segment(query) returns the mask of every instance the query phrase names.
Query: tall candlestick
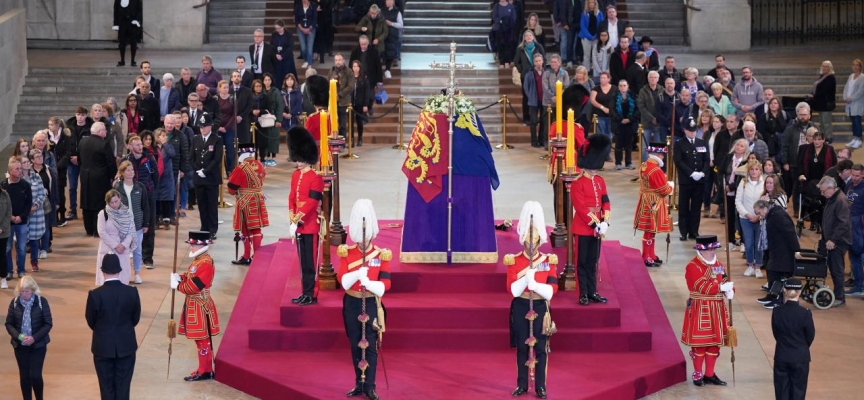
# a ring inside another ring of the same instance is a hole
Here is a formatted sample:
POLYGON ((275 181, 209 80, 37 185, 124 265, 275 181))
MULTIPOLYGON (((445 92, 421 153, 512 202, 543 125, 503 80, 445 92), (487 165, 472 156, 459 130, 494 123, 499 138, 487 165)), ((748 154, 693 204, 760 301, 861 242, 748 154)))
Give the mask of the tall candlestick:
POLYGON ((320 166, 322 171, 323 171, 330 166, 330 161, 329 157, 330 153, 329 149, 328 138, 330 134, 328 131, 328 112, 321 109, 319 123, 320 131, 320 144, 319 148, 320 158, 320 166))
MULTIPOLYGON (((334 78, 330 80, 329 94, 329 98, 328 111, 330 114, 330 130, 337 130, 339 125, 338 124, 338 114, 337 103, 338 97, 337 86, 337 82, 334 78)), ((327 136, 330 136, 331 132, 328 132, 327 136)), ((322 140, 325 138, 322 134, 322 140)))
POLYGON ((560 139, 562 133, 563 127, 562 123, 563 105, 562 97, 563 89, 563 84, 561 81, 557 81, 556 84, 555 100, 556 104, 556 126, 557 138, 560 139))
POLYGON ((567 131, 566 154, 566 162, 565 166, 567 167, 568 171, 575 166, 575 147, 574 118, 574 110, 569 108, 568 113, 567 131))

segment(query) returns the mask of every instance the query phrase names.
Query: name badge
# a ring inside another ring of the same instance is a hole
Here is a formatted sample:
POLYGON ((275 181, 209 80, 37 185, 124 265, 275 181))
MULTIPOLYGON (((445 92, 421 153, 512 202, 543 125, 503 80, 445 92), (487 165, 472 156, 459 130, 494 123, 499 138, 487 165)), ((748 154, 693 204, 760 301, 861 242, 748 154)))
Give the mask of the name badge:
POLYGON ((367 265, 370 267, 379 267, 381 266, 381 262, 380 259, 376 258, 374 259, 368 260, 368 261, 367 265))
POLYGON ((282 46, 278 46, 277 48, 277 52, 282 52, 283 47, 282 46))
POLYGON ((214 151, 214 147, 213 145, 209 145, 208 148, 208 152, 210 152, 214 151))
POLYGON ((707 151, 706 147, 698 147, 696 148, 697 152, 702 153, 706 152, 707 151))
POLYGON ((545 263, 541 263, 537 268, 538 272, 550 271, 550 266, 548 262, 543 262, 545 263))

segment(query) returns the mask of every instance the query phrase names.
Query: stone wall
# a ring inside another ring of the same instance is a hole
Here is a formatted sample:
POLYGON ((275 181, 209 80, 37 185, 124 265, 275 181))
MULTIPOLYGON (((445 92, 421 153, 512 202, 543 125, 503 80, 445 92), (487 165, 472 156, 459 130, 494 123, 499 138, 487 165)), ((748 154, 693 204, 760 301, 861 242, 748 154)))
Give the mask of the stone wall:
POLYGON ((745 51, 750 49, 751 39, 751 10, 747 0, 691 0, 690 4, 701 9, 701 11, 688 10, 687 20, 692 50, 712 52, 745 51))
MULTIPOLYGON (((116 40, 116 33, 112 29, 114 0, 11 0, 27 4, 27 38, 32 39, 97 40, 116 40)), ((206 8, 192 9, 194 5, 200 4, 203 0, 144 0, 143 29, 152 37, 145 35, 144 39, 146 48, 155 49, 198 49, 203 44, 204 28, 206 20, 206 8)))
POLYGON ((0 9, 0 71, 4 71, 0 76, 0 115, 6 117, 0 119, 0 148, 8 144, 28 67, 26 43, 26 10, 21 7, 4 11, 0 9))

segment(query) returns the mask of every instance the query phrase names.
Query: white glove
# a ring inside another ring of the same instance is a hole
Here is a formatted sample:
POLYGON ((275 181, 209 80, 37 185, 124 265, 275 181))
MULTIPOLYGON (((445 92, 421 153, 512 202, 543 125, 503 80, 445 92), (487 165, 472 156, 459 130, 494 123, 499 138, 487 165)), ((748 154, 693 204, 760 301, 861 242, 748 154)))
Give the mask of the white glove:
POLYGON ((361 274, 359 280, 362 286, 366 287, 369 284, 370 280, 367 276, 361 274))
POLYGON ((552 286, 547 284, 536 283, 537 287, 533 291, 546 300, 551 300, 554 293, 554 290, 552 286))
POLYGON ((524 292, 527 287, 528 283, 528 279, 517 279, 512 283, 510 288, 511 290, 511 294, 515 297, 519 297, 524 292))
POLYGON ((689 176, 696 181, 698 181, 702 178, 704 177, 704 173, 700 172, 694 172, 689 176))
POLYGON ((139 21, 135 20, 134 19, 131 23, 136 26, 140 28, 141 26, 139 21))
POLYGON ((172 273, 170 276, 170 285, 171 289, 177 289, 178 286, 181 280, 180 275, 176 273, 172 273))
POLYGON ((119 31, 119 26, 112 26, 112 30, 117 31, 119 31))
POLYGON ((360 278, 368 278, 368 272, 369 268, 367 267, 362 267, 357 270, 360 272, 360 278))
POLYGON ((527 285, 528 290, 533 291, 537 291, 539 284, 534 280, 532 279, 528 281, 528 287, 527 285))
POLYGON ((203 169, 199 169, 201 170, 196 171, 196 173, 199 177, 203 178, 206 178, 206 176, 203 169))
POLYGON ((725 295, 728 300, 732 300, 734 296, 734 291, 730 291, 724 292, 725 295))
POLYGON ((606 231, 608 230, 609 224, 606 222, 601 222, 597 227, 598 233, 601 235, 605 235, 606 231))
POLYGON ((367 290, 379 297, 383 296, 385 292, 385 286, 383 282, 370 280, 367 278, 365 278, 365 283, 361 283, 367 290))
POLYGON ((670 187, 674 189, 675 183, 672 181, 667 181, 667 183, 670 187))
POLYGON ((722 283, 720 286, 720 290, 724 292, 729 292, 733 290, 734 282, 725 282, 727 283, 722 283))
POLYGON ((298 228, 297 224, 292 224, 294 223, 290 224, 289 225, 289 237, 294 238, 296 235, 297 228, 298 228))
POLYGON ((348 290, 360 279, 361 275, 359 269, 351 272, 344 274, 341 279, 341 284, 344 290, 348 290))
POLYGON ((535 281, 535 275, 538 269, 534 268, 529 268, 526 272, 525 277, 526 279, 529 283, 535 281))

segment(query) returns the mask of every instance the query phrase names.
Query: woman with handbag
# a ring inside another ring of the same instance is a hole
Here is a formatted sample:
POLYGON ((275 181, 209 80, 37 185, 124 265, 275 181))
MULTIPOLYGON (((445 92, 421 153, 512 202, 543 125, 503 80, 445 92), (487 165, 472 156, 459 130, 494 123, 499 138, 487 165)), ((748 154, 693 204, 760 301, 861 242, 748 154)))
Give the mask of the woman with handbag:
POLYGON ((250 117, 252 121, 258 121, 258 128, 253 138, 259 153, 259 158, 266 165, 266 154, 269 143, 265 137, 263 125, 269 125, 269 118, 260 118, 266 114, 269 107, 269 98, 264 90, 264 85, 261 80, 255 79, 252 84, 253 97, 252 104, 252 109, 250 117))
POLYGON ((807 101, 811 107, 811 111, 816 111, 819 115, 819 120, 820 130, 825 136, 829 143, 833 140, 832 112, 836 107, 836 79, 832 62, 827 60, 821 64, 819 79, 814 83, 812 92, 806 96, 807 101))
POLYGON ((373 89, 365 74, 363 73, 360 61, 356 60, 351 63, 352 73, 349 79, 349 84, 353 83, 352 100, 352 105, 354 113, 354 120, 356 123, 357 142, 352 141, 358 147, 362 147, 362 141, 364 126, 368 119, 368 115, 373 105, 374 99, 373 89))
POLYGON ((280 128, 282 127, 283 117, 282 113, 277 111, 284 110, 285 106, 280 90, 274 83, 275 82, 271 74, 265 73, 263 78, 264 90, 268 99, 267 113, 275 118, 275 123, 270 127, 261 129, 263 134, 262 141, 266 141, 266 152, 265 165, 272 166, 277 166, 275 158, 279 151, 280 128))
POLYGON ((5 325, 7 331, 11 337, 11 342, 18 366, 21 392, 24 399, 31 399, 35 395, 36 400, 42 400, 44 384, 42 373, 47 349, 47 345, 50 341, 49 333, 53 326, 53 320, 49 303, 43 296, 34 278, 30 276, 24 276, 20 280, 16 290, 17 294, 10 303, 7 314, 5 325))
POLYGON ((43 210, 45 214, 46 228, 44 233, 40 240, 40 250, 38 254, 38 259, 47 259, 47 253, 51 251, 51 243, 53 239, 52 229, 56 222, 56 213, 58 201, 58 177, 56 169, 48 166, 44 161, 44 154, 51 154, 42 152, 38 149, 34 149, 30 151, 30 157, 33 162, 33 170, 42 180, 43 186, 47 192, 46 200, 43 204, 43 210))

